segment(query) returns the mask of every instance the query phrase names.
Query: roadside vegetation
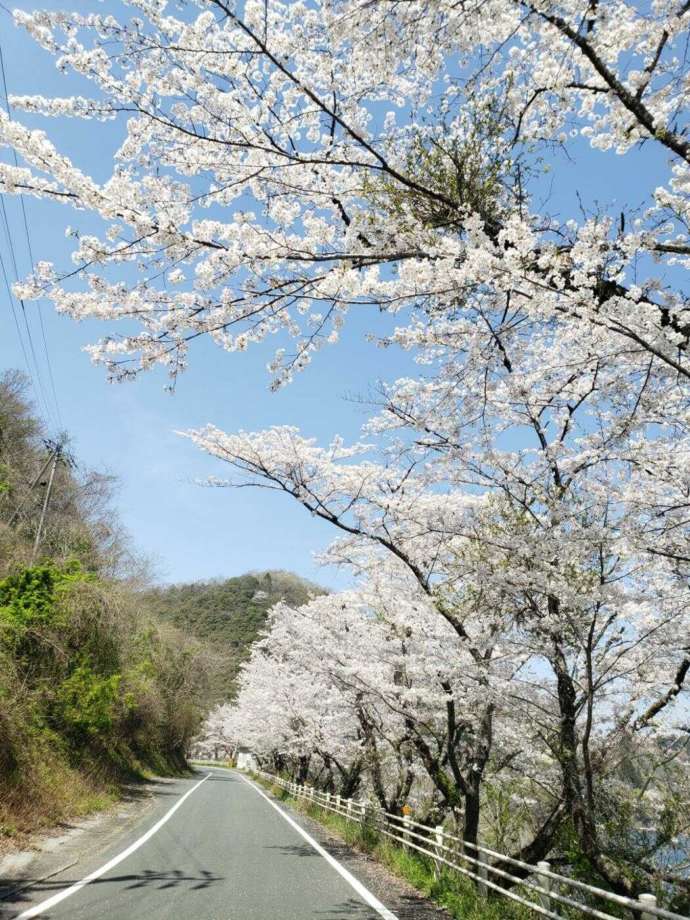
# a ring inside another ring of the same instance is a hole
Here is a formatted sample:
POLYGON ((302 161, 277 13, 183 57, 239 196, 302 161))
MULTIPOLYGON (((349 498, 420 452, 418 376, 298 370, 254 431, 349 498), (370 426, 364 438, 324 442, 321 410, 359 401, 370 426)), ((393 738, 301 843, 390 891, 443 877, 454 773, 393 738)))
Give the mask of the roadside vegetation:
POLYGON ((100 474, 84 471, 64 448, 55 472, 47 513, 43 514, 49 471, 35 482, 51 448, 27 399, 27 384, 20 374, 10 373, 0 377, 0 843, 45 825, 106 806, 118 796, 122 783, 150 772, 167 773, 186 769, 185 751, 204 714, 214 662, 204 644, 156 618, 140 599, 145 567, 135 558, 111 508, 113 481, 100 474), (45 521, 39 546, 33 550, 42 515, 45 521))

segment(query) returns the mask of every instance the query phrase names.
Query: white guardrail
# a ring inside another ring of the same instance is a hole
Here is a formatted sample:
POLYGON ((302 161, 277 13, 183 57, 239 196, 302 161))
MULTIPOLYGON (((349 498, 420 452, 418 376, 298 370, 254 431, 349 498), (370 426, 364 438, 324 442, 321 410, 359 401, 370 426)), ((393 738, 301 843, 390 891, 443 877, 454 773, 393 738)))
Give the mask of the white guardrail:
POLYGON ((619 920, 620 915, 607 913, 605 908, 610 905, 626 908, 634 920, 689 920, 689 918, 658 906, 654 894, 641 894, 637 900, 621 896, 554 872, 546 860, 532 865, 485 847, 466 844, 441 826, 431 827, 415 822, 409 815, 397 816, 386 812, 369 802, 357 801, 288 781, 264 771, 257 771, 264 779, 286 790, 289 794, 359 824, 369 823, 376 831, 405 847, 429 857, 435 862, 437 872, 443 865, 475 881, 481 895, 487 896, 489 889, 526 907, 541 916, 560 920, 564 917, 592 917, 598 920, 619 920), (526 878, 519 878, 505 870, 509 865, 530 873, 526 878), (507 888, 499 883, 505 879, 520 887, 521 893, 507 888), (468 846, 473 850, 473 856, 464 851, 468 846), (561 907, 566 908, 564 913, 558 912, 561 907))

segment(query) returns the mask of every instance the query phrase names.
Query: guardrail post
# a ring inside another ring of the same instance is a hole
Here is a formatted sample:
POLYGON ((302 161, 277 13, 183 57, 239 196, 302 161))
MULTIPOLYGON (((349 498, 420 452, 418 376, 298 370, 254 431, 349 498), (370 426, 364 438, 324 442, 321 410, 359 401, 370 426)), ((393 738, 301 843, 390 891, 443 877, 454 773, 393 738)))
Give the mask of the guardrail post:
MULTIPOLYGON (((434 832, 435 848, 437 856, 444 856, 444 830, 442 825, 436 825, 434 832)), ((434 861, 434 872, 437 879, 440 875, 441 869, 441 863, 437 860, 434 861)))
POLYGON ((488 887, 486 884, 488 873, 486 864, 487 860, 486 854, 481 850, 477 849, 477 861, 478 859, 477 873, 479 877, 478 886, 478 892, 480 896, 484 898, 488 897, 488 887))
POLYGON ((403 833, 404 845, 405 849, 409 849, 409 845, 411 824, 411 819, 409 814, 403 814, 403 833))
POLYGON ((352 799, 348 798, 346 801, 347 820, 351 820, 352 812, 352 799))
POLYGON ((374 822, 374 811, 373 807, 371 803, 367 801, 362 803, 362 825, 373 826, 374 822))
POLYGON ((339 814, 340 813, 341 805, 341 798, 340 794, 336 794, 335 797, 335 804, 336 810, 339 814))
POLYGON ((536 881, 542 891, 539 900, 542 907, 547 910, 551 910, 551 899, 550 895, 551 887, 551 879, 543 873, 550 871, 550 863, 547 861, 539 861, 537 864, 537 871, 536 881))
POLYGON ((325 794, 327 807, 330 807, 331 801, 331 794, 328 790, 325 794))
MULTIPOLYGON (((643 907, 657 907, 657 899, 655 895, 648 893, 640 894, 638 899, 643 907)), ((655 915, 649 912, 643 910, 641 914, 641 920, 656 920, 655 915)))

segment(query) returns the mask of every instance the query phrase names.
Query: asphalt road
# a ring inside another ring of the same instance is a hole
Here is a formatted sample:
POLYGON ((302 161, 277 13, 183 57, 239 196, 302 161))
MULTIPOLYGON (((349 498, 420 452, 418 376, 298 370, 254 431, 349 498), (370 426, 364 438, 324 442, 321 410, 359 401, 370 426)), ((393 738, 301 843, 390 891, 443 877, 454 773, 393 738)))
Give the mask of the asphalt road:
POLYGON ((14 917, 24 920, 34 917, 56 920, 228 920, 381 920, 396 920, 396 916, 315 842, 305 838, 291 818, 236 772, 200 769, 195 777, 170 783, 155 810, 102 852, 92 854, 66 872, 34 886, 23 893, 24 902, 14 917))

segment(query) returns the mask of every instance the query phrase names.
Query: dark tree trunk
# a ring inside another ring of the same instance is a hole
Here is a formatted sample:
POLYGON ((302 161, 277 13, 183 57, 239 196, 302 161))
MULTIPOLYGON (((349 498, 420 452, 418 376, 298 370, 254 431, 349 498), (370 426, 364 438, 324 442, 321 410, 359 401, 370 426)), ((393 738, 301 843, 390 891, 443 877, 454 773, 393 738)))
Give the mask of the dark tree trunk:
POLYGON ((476 846, 478 842, 479 834, 480 810, 480 797, 481 777, 477 775, 473 775, 469 778, 464 798, 465 812, 464 817, 463 842, 469 846, 468 856, 476 859, 476 846))
POLYGON ((343 776, 341 791, 341 796, 347 799, 352 797, 357 791, 361 784, 361 777, 362 769, 360 764, 353 765, 343 776))
POLYGON ((310 759, 311 759, 309 755, 303 755, 298 758, 297 764, 296 781, 300 784, 305 784, 309 773, 310 759))
MULTIPOLYGON (((577 715, 577 692, 562 648, 560 636, 554 636, 552 665, 556 676, 560 719, 558 754, 562 774, 565 811, 569 816, 582 853, 594 869, 605 881, 615 893, 630 897, 636 896, 637 891, 635 883, 604 855, 601 848, 594 814, 583 791, 583 775, 578 758, 577 715)), ((549 597, 550 613, 558 614, 558 599, 549 597)), ((590 775, 588 779, 590 787, 595 779, 590 775)))

